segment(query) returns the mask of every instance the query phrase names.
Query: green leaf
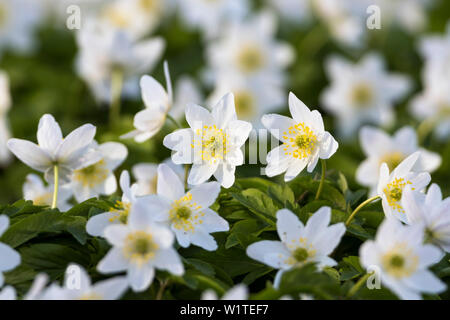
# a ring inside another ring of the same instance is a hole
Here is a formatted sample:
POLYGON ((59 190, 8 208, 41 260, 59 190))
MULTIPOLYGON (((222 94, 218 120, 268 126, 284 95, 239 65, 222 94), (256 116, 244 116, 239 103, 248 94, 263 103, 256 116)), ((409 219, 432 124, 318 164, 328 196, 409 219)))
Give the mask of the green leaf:
POLYGON ((295 197, 293 192, 288 185, 273 185, 268 188, 268 193, 271 198, 272 196, 272 199, 276 200, 281 207, 285 207, 287 203, 294 204, 295 202, 295 197))
POLYGON ((232 193, 232 196, 243 205, 249 209, 255 216, 268 224, 275 226, 275 217, 276 213, 279 209, 273 202, 271 198, 259 190, 251 188, 243 191, 242 193, 232 193))

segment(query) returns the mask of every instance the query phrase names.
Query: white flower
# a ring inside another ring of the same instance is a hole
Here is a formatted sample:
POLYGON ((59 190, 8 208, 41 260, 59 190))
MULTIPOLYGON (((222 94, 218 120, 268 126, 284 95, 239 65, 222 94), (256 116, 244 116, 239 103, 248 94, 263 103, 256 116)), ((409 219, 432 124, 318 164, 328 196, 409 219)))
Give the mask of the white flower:
POLYGON ((78 202, 82 202, 90 198, 99 196, 100 195, 109 195, 115 192, 117 188, 116 178, 113 171, 122 164, 128 154, 127 148, 123 144, 115 142, 107 142, 99 145, 94 141, 91 146, 101 154, 101 159, 97 162, 87 167, 73 171, 71 188, 73 188, 74 196, 78 202))
POLYGON ((410 83, 409 79, 401 75, 386 72, 383 59, 377 54, 372 53, 367 55, 358 63, 354 64, 344 59, 337 56, 333 56, 328 59, 326 63, 326 71, 331 81, 331 86, 324 91, 321 97, 322 104, 331 112, 338 117, 339 126, 341 131, 344 136, 348 136, 354 132, 361 123, 368 122, 385 125, 391 123, 393 119, 393 104, 403 97, 410 90, 410 83))
POLYGON ((24 53, 26 53, 33 49, 34 43, 33 34, 36 29, 37 25, 41 20, 43 12, 39 1, 29 0, 0 0, 0 57, 5 49, 10 49, 24 53))
POLYGON ((358 48, 363 46, 366 35, 366 20, 368 16, 366 12, 369 5, 373 4, 373 0, 313 0, 311 3, 317 15, 328 28, 334 39, 343 45, 358 48))
POLYGON ((390 171, 394 170, 405 158, 416 151, 420 151, 420 157, 415 166, 413 171, 426 171, 431 173, 439 167, 441 163, 441 157, 436 153, 431 152, 419 147, 418 145, 416 132, 412 127, 406 126, 396 131, 392 137, 387 134, 383 130, 367 126, 360 129, 360 144, 367 158, 361 163, 356 172, 356 179, 361 184, 370 187, 372 194, 376 194, 376 188, 381 164, 384 162, 387 164, 390 171))
POLYGON ((269 4, 277 10, 281 16, 282 19, 286 19, 293 23, 299 24, 303 24, 306 22, 310 22, 312 14, 311 9, 311 5, 309 0, 268 0, 269 4))
POLYGON ((443 200, 441 191, 438 185, 432 184, 429 188, 426 195, 412 190, 409 186, 405 188, 403 197, 402 198, 402 205, 404 209, 408 224, 423 224, 425 228, 426 241, 430 241, 434 244, 440 247, 446 252, 450 252, 450 196, 443 200))
POLYGON ((303 224, 294 213, 287 209, 282 209, 277 212, 277 227, 278 235, 281 241, 276 241, 264 240, 251 244, 247 249, 247 255, 252 258, 279 270, 275 278, 274 283, 275 287, 278 287, 283 272, 310 262, 316 262, 319 268, 336 265, 336 261, 329 257, 340 241, 346 230, 344 224, 340 223, 329 226, 331 215, 331 209, 328 207, 323 207, 312 215, 305 226, 303 224))
POLYGON ((11 161, 12 157, 10 152, 7 146, 7 142, 10 138, 10 132, 7 114, 11 106, 11 100, 8 75, 4 72, 0 70, 0 165, 7 165, 11 161))
POLYGON ((49 182, 53 182, 54 167, 58 166, 60 182, 65 183, 70 182, 70 177, 73 170, 81 169, 98 161, 100 157, 99 152, 89 149, 96 132, 96 127, 90 124, 86 124, 78 128, 73 131, 63 139, 61 130, 58 124, 51 115, 45 114, 40 118, 37 134, 38 145, 29 141, 15 138, 9 140, 7 146, 16 157, 33 169, 45 173, 45 179, 49 182))
POLYGON ((250 123, 243 121, 237 119, 234 102, 234 94, 228 93, 214 106, 211 112, 200 106, 191 104, 186 107, 186 119, 190 127, 185 129, 178 130, 168 135, 164 139, 163 144, 168 148, 173 150, 172 157, 172 161, 176 164, 186 164, 193 163, 188 179, 188 183, 194 185, 200 184, 208 180, 213 174, 223 187, 228 188, 234 184, 235 177, 234 175, 236 166, 242 165, 244 161, 243 154, 241 148, 247 139, 252 127, 250 123))
POLYGON ((289 181, 295 178, 306 166, 308 172, 313 172, 319 158, 324 159, 328 159, 337 151, 338 144, 329 132, 325 131, 322 116, 317 110, 310 111, 310 109, 291 92, 289 95, 289 107, 292 118, 275 114, 264 115, 261 120, 263 124, 271 133, 275 137, 284 143, 282 145, 270 151, 267 156, 267 166, 265 170, 267 176, 271 177, 286 172, 284 180, 289 181))
POLYGON ((249 11, 249 5, 248 0, 218 0, 214 1, 206 0, 178 0, 179 12, 185 23, 192 27, 200 29, 206 38, 212 38, 217 36, 227 24, 241 20, 249 11))
POLYGON ((148 210, 145 203, 138 200, 132 205, 127 225, 114 225, 108 226, 105 230, 105 237, 113 247, 100 262, 97 267, 98 271, 102 273, 114 273, 123 271, 127 271, 127 278, 130 285, 133 290, 139 292, 147 289, 152 282, 155 274, 155 269, 166 270, 172 274, 181 276, 184 272, 184 267, 176 250, 172 247, 174 240, 174 235, 169 229, 153 222, 151 213, 148 210))
POLYGON ((167 3, 170 1, 160 0, 113 0, 102 8, 99 14, 98 18, 104 21, 112 28, 122 30, 128 33, 134 39, 138 39, 152 32, 159 23, 165 12, 167 3))
POLYGON ((284 91, 282 87, 262 80, 262 79, 247 80, 241 77, 234 75, 228 75, 224 76, 221 76, 216 82, 215 90, 208 99, 208 105, 211 105, 220 99, 225 94, 228 92, 233 92, 235 99, 236 112, 239 119, 252 122, 253 126, 260 126, 259 120, 262 115, 270 111, 273 111, 281 106, 284 102, 284 91))
POLYGON ((276 24, 274 15, 269 12, 264 12, 254 17, 247 19, 243 22, 234 24, 224 29, 223 35, 213 42, 208 48, 207 54, 210 67, 213 78, 217 79, 223 76, 233 76, 238 75, 244 77, 246 80, 258 78, 272 85, 279 85, 283 83, 285 76, 283 70, 293 61, 294 55, 292 47, 290 45, 276 41, 275 38, 276 24))
POLYGON ((161 55, 165 45, 163 38, 154 38, 137 42, 132 39, 126 32, 111 28, 106 24, 94 19, 87 19, 80 30, 77 34, 77 42, 80 50, 77 59, 77 72, 90 86, 97 99, 103 102, 111 102, 111 88, 112 78, 118 74, 123 78, 123 86, 122 95, 135 97, 138 92, 138 86, 139 76, 152 69, 161 55))
POLYGON ((446 285, 433 275, 433 273, 427 270, 428 267, 440 261, 443 255, 439 249, 432 245, 427 244, 423 245, 423 227, 419 225, 409 226, 403 226, 400 222, 395 219, 388 218, 379 226, 375 241, 371 240, 365 242, 360 249, 360 257, 362 265, 366 268, 377 266, 381 271, 381 279, 382 283, 395 293, 399 298, 408 300, 421 299, 420 292, 431 293, 429 294, 445 291, 446 285))
POLYGON ((405 223, 407 222, 406 215, 401 202, 404 188, 408 185, 416 191, 420 191, 428 185, 431 179, 429 172, 420 172, 420 173, 412 171, 420 156, 420 152, 418 151, 409 156, 405 159, 390 173, 389 166, 385 163, 381 164, 379 178, 377 189, 377 195, 381 197, 383 209, 385 214, 388 218, 394 217, 405 223))
POLYGON ((90 218, 87 223, 86 226, 87 233, 93 236, 104 236, 104 231, 106 227, 112 224, 125 224, 127 223, 130 210, 132 203, 136 201, 136 194, 138 186, 135 184, 130 187, 130 179, 128 171, 122 171, 120 178, 120 186, 123 193, 121 201, 117 201, 114 207, 108 212, 101 213, 90 218))
MULTIPOLYGON (((18 266, 21 262, 21 258, 17 251, 16 251, 9 246, 5 244, 0 242, 0 287, 2 287, 4 283, 4 279, 3 272, 12 270, 18 266)), ((0 238, 9 227, 9 218, 5 215, 0 215, 0 238)))
MULTIPOLYGON (((157 194, 158 164, 154 163, 139 163, 133 166, 132 171, 133 175, 137 181, 136 180, 137 188, 136 195, 141 196, 153 194, 157 194)), ((183 166, 174 164, 169 158, 162 162, 166 164, 176 173, 180 180, 184 180, 184 171, 183 166)))
POLYGON ((217 244, 214 238, 209 233, 225 231, 229 230, 228 222, 217 214, 216 212, 209 208, 215 201, 220 191, 220 184, 216 182, 210 182, 199 185, 193 188, 186 193, 182 182, 173 170, 167 164, 161 164, 158 168, 157 195, 153 195, 142 198, 146 201, 148 209, 152 214, 155 221, 168 224, 175 235, 179 244, 183 247, 187 247, 191 244, 199 246, 206 250, 212 251, 217 249, 217 244))
POLYGON ((167 92, 159 82, 152 77, 146 75, 142 76, 140 81, 141 95, 145 105, 145 109, 137 113, 134 118, 133 124, 136 129, 120 137, 123 139, 132 138, 137 142, 143 142, 149 139, 159 132, 165 123, 167 115, 172 105, 173 97, 170 76, 167 63, 164 63, 164 68, 167 88, 167 92))
POLYGON ((84 268, 75 264, 71 264, 66 268, 64 286, 61 291, 59 299, 68 300, 117 300, 125 293, 128 287, 128 282, 126 277, 116 277, 92 284, 89 276, 84 268))
POLYGON ((179 120, 183 118, 185 113, 185 109, 187 102, 192 103, 199 104, 203 100, 202 95, 198 86, 194 79, 188 76, 180 76, 177 81, 174 90, 174 97, 173 106, 169 109, 169 113, 174 119, 179 120))
POLYGON ((16 292, 14 288, 10 286, 7 286, 0 290, 0 301, 5 300, 16 300, 17 298, 16 292))
MULTIPOLYGON (((246 286, 242 284, 237 284, 239 285, 236 285, 230 289, 222 296, 221 300, 247 300, 249 295, 248 290, 246 286)), ((204 291, 202 295, 202 300, 219 300, 217 293, 210 289, 205 291, 204 291)))
MULTIPOLYGON (((43 182, 39 176, 34 174, 28 174, 22 188, 23 192, 24 199, 33 201, 33 205, 40 206, 45 205, 50 206, 52 205, 52 201, 54 189, 53 183, 45 186, 43 182)), ((70 185, 66 185, 59 188, 58 192, 57 207, 60 211, 65 211, 69 210, 72 206, 67 202, 72 196, 72 191, 70 185)))

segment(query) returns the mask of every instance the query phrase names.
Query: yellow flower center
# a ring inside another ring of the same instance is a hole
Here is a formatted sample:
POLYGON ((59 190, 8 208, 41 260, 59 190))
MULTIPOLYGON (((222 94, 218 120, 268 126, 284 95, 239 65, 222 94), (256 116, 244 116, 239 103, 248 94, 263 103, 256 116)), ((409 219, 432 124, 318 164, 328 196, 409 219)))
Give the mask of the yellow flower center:
POLYGON ((201 158, 203 160, 211 163, 215 163, 219 160, 223 160, 227 152, 227 135, 222 129, 218 129, 215 125, 211 126, 204 126, 203 129, 197 129, 195 133, 196 137, 194 142, 191 146, 198 154, 201 158))
POLYGON ((364 107, 368 105, 373 99, 373 90, 369 85, 362 83, 360 83, 354 87, 351 93, 351 101, 352 101, 359 107, 364 107))
POLYGON ((289 127, 288 131, 283 132, 283 139, 289 140, 282 145, 284 146, 283 151, 285 151, 285 155, 290 155, 297 159, 303 159, 308 157, 315 151, 318 141, 317 137, 314 133, 306 124, 302 122, 294 126, 289 127))
POLYGON ((312 245, 308 242, 306 238, 300 237, 301 238, 291 240, 291 243, 286 244, 288 248, 291 252, 291 256, 285 261, 286 264, 300 266, 311 260, 315 256, 316 252, 312 245))
POLYGON ((192 194, 188 192, 185 196, 174 202, 171 209, 169 213, 172 224, 175 229, 180 230, 189 231, 193 232, 195 230, 195 226, 203 223, 202 217, 204 217, 204 213, 199 210, 203 207, 192 201, 192 194))
POLYGON ((404 160, 405 156, 403 153, 399 152, 391 152, 393 153, 389 153, 383 156, 380 161, 380 164, 384 162, 387 164, 390 171, 391 172, 392 171, 404 160))
POLYGON ((247 45, 242 47, 237 56, 237 64, 240 70, 246 73, 250 73, 254 72, 262 67, 265 63, 265 59, 260 49, 256 46, 251 45, 247 45))
POLYGON ((304 248, 297 248, 293 253, 293 258, 299 262, 303 262, 307 259, 309 255, 308 256, 308 251, 304 248))
POLYGON ((419 261, 418 257, 409 246, 405 243, 399 243, 390 250, 383 255, 381 259, 381 262, 385 271, 390 275, 397 278, 407 277, 413 274, 417 269, 419 261))
POLYGON ((125 12, 118 7, 113 5, 111 5, 104 10, 103 14, 104 18, 108 21, 114 26, 121 29, 124 29, 129 26, 131 22, 131 19, 130 15, 125 12))
POLYGON ((112 222, 118 221, 123 224, 126 224, 127 222, 131 206, 131 203, 125 203, 121 201, 116 201, 116 202, 113 208, 111 208, 109 212, 113 213, 115 215, 108 220, 112 222))
POLYGON ((145 11, 145 12, 150 13, 159 11, 161 7, 161 4, 159 0, 140 0, 139 3, 139 7, 145 11))
POLYGON ((253 95, 250 92, 246 91, 239 91, 235 93, 235 100, 236 112, 239 119, 250 119, 253 117, 256 106, 255 100, 253 95))
POLYGON ((47 192, 39 196, 34 199, 32 199, 34 205, 38 206, 49 205, 52 203, 52 199, 53 195, 51 192, 47 192))
POLYGON ((140 264, 146 263, 146 262, 154 257, 159 247, 153 239, 153 235, 144 231, 136 231, 131 233, 126 237, 123 249, 123 254, 127 259, 140 264))
POLYGON ((109 175, 109 171, 106 167, 106 164, 104 160, 100 160, 100 161, 92 165, 82 169, 74 171, 74 175, 73 177, 74 181, 78 181, 80 183, 85 187, 91 188, 105 181, 109 175))
POLYGON ((407 181, 403 178, 396 178, 383 189, 383 191, 385 194, 387 198, 388 204, 394 209, 399 211, 400 212, 404 212, 404 211, 401 205, 400 201, 402 197, 402 193, 405 186, 409 184, 412 184, 411 181, 407 181))

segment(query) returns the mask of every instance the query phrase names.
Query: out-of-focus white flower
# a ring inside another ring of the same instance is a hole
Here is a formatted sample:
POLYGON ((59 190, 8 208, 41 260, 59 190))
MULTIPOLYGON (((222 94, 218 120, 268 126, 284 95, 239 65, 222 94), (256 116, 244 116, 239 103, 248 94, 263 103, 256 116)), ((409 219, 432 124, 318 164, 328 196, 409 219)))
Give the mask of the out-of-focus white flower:
POLYGON ((404 209, 408 224, 423 224, 425 228, 426 241, 429 241, 442 248, 445 252, 450 252, 450 196, 443 200, 441 191, 438 185, 432 184, 429 188, 426 195, 412 190, 409 186, 405 188, 403 197, 402 198, 402 205, 404 209))
POLYGON ((194 187, 186 193, 182 181, 168 165, 161 164, 158 168, 157 195, 151 195, 143 198, 147 203, 148 210, 152 213, 153 219, 157 222, 168 224, 174 233, 179 244, 183 247, 188 247, 191 243, 210 251, 217 249, 217 244, 214 238, 210 233, 225 231, 229 230, 228 222, 211 209, 209 208, 215 201, 220 191, 220 184, 216 182, 209 182, 194 187))
POLYGON ((203 99, 202 94, 197 84, 194 79, 188 76, 180 76, 175 84, 174 93, 174 99, 172 107, 169 109, 169 113, 174 119, 179 120, 183 118, 185 114, 185 109, 187 104, 190 103, 200 104, 203 99))
POLYGON ((29 0, 0 0, 0 57, 5 49, 9 49, 20 52, 27 52, 34 48, 34 35, 37 26, 41 20, 43 12, 39 1, 29 0))
POLYGON ((12 157, 10 152, 7 146, 7 142, 10 138, 11 134, 10 135, 9 125, 7 117, 7 114, 11 106, 11 100, 8 75, 4 72, 0 70, 0 165, 2 166, 6 165, 11 161, 12 157))
POLYGON ((91 148, 91 144, 94 138, 96 131, 96 127, 91 124, 86 124, 78 128, 73 131, 63 139, 60 127, 51 114, 46 114, 41 117, 39 122, 37 134, 38 145, 29 141, 15 138, 8 140, 7 146, 16 157, 33 169, 45 173, 45 178, 47 182, 53 183, 54 167, 58 166, 60 182, 63 184, 71 181, 70 177, 73 171, 79 169, 84 168, 100 160, 101 154, 91 148))
POLYGON ((209 63, 211 78, 218 79, 223 76, 229 76, 234 77, 238 75, 245 78, 246 80, 258 78, 265 81, 269 85, 281 85, 284 81, 284 74, 283 69, 287 67, 293 60, 294 54, 291 46, 285 43, 278 42, 275 38, 276 24, 274 15, 269 12, 263 12, 244 22, 234 24, 225 28, 221 37, 211 43, 207 52, 209 63))
MULTIPOLYGON (((4 285, 4 279, 3 272, 12 270, 18 266, 21 262, 21 258, 18 252, 13 249, 9 246, 5 244, 0 242, 0 288, 4 285)), ((4 215, 0 215, 0 238, 9 227, 9 220, 8 216, 4 215)))
MULTIPOLYGON (((230 289, 222 296, 221 300, 247 300, 248 298, 248 288, 243 284, 239 284, 237 285, 236 285, 230 289)), ((205 291, 202 294, 202 300, 219 300, 219 299, 216 292, 210 289, 205 291)))
POLYGON ((303 224, 294 213, 287 209, 282 209, 277 212, 277 229, 280 241, 263 240, 252 244, 247 248, 247 255, 253 259, 257 260, 279 270, 274 281, 274 286, 278 288, 283 272, 310 262, 316 262, 319 268, 336 265, 336 261, 329 257, 329 256, 339 243, 346 229, 343 223, 340 223, 329 226, 331 215, 331 209, 328 207, 323 207, 312 215, 305 226, 303 224))
POLYGON ((84 268, 75 264, 70 264, 66 269, 64 286, 59 293, 59 297, 54 297, 61 300, 115 300, 120 298, 124 294, 128 287, 128 282, 126 277, 116 277, 98 282, 93 285, 89 276, 84 268))
MULTIPOLYGON (((45 186, 43 182, 39 176, 34 174, 28 174, 25 182, 23 186, 23 195, 25 200, 29 200, 33 201, 33 204, 38 206, 43 205, 52 205, 52 200, 54 189, 53 183, 48 185, 49 186, 45 186)), ((72 196, 72 191, 70 185, 66 185, 59 188, 59 195, 57 201, 57 208, 61 211, 65 211, 69 210, 72 206, 67 202, 72 196)))
POLYGON ((101 213, 90 218, 87 223, 86 226, 87 233, 93 236, 104 236, 104 231, 106 227, 112 224, 125 224, 127 223, 130 210, 132 204, 136 199, 135 195, 137 191, 138 186, 134 184, 130 186, 130 177, 128 171, 122 171, 120 178, 120 186, 123 193, 121 201, 117 201, 115 205, 109 212, 101 213))
POLYGON ((286 19, 293 23, 298 24, 302 24, 310 21, 312 16, 310 0, 268 0, 267 2, 276 10, 277 10, 283 19, 286 19))
POLYGON ((99 196, 100 195, 109 195, 115 192, 117 188, 116 178, 113 171, 122 164, 128 154, 127 148, 123 144, 115 142, 107 142, 99 145, 94 141, 92 145, 92 148, 97 150, 101 155, 101 160, 87 167, 74 171, 72 177, 72 183, 71 185, 75 198, 78 202, 82 202, 90 198, 99 196))
POLYGON ((328 28, 330 33, 337 42, 346 46, 355 47, 362 47, 365 41, 366 33, 366 20, 368 16, 366 12, 368 6, 373 4, 373 0, 312 0, 311 3, 313 8, 317 15, 328 28))
POLYGON ((207 40, 220 34, 223 28, 234 22, 239 21, 249 12, 249 4, 247 0, 217 0, 213 1, 207 0, 178 0, 179 12, 185 23, 194 28, 199 28, 207 40))
POLYGON ((391 172, 408 156, 417 151, 420 151, 420 157, 415 166, 413 171, 426 171, 431 173, 439 167, 441 163, 441 157, 436 153, 428 151, 418 146, 416 132, 412 127, 406 126, 396 131, 392 137, 382 130, 373 127, 365 126, 360 131, 360 144, 367 158, 361 163, 356 172, 356 179, 361 184, 370 187, 372 195, 376 194, 376 190, 381 164, 386 163, 391 172))
POLYGON ((136 96, 138 92, 138 84, 139 76, 152 69, 161 55, 165 45, 164 39, 157 37, 137 42, 132 39, 126 32, 108 27, 108 25, 99 20, 91 19, 87 19, 83 26, 77 34, 77 41, 79 48, 79 53, 76 64, 78 74, 90 85, 93 92, 98 100, 106 102, 110 102, 111 96, 111 84, 113 76, 119 74, 124 79, 122 94, 125 96, 136 96))
POLYGON ((211 105, 220 99, 225 94, 228 92, 233 92, 235 99, 236 112, 239 119, 250 121, 255 126, 260 126, 259 121, 262 115, 268 112, 273 111, 281 106, 284 102, 284 91, 282 87, 257 79, 250 81, 238 76, 226 75, 228 76, 222 76, 217 80, 215 90, 208 99, 208 104, 211 105))
POLYGON ((147 289, 152 282, 155 274, 155 269, 166 270, 172 274, 181 276, 184 272, 184 267, 178 254, 172 246, 174 241, 174 235, 168 228, 154 223, 152 219, 152 215, 146 206, 146 202, 137 200, 132 206, 127 225, 121 224, 108 226, 105 230, 105 237, 113 247, 99 263, 97 267, 98 271, 102 273, 114 273, 123 271, 127 271, 127 279, 133 291, 139 292, 147 289))
POLYGON ((310 109, 291 92, 289 95, 289 107, 292 118, 275 114, 264 115, 261 120, 263 124, 271 133, 275 137, 284 143, 280 146, 275 148, 268 153, 267 158, 268 165, 265 170, 267 176, 271 177, 286 172, 284 180, 289 181, 295 178, 306 166, 308 172, 312 172, 317 164, 319 158, 326 159, 330 158, 337 150, 338 144, 328 131, 325 131, 322 116, 317 110, 310 111, 310 109))
MULTIPOLYGON (((46 291, 45 287, 48 281, 48 276, 43 273, 39 273, 34 279, 32 284, 29 290, 22 299, 25 300, 37 300, 41 299, 46 296, 46 291)), ((0 293, 0 300, 16 300, 17 298, 16 290, 10 286, 6 286, 0 293)))
POLYGON ((145 109, 139 112, 135 115, 133 124, 136 129, 128 133, 121 136, 122 139, 134 138, 135 142, 143 142, 149 139, 159 132, 165 123, 167 115, 173 103, 173 96, 170 76, 167 64, 165 62, 164 67, 167 88, 167 92, 161 84, 152 77, 147 75, 143 76, 140 81, 141 95, 145 105, 145 109))
POLYGON ((377 54, 372 53, 367 55, 358 63, 354 64, 338 56, 333 56, 328 59, 326 63, 326 70, 331 82, 331 86, 324 91, 321 97, 321 101, 325 108, 338 117, 339 125, 341 131, 344 136, 348 136, 354 132, 361 123, 369 122, 377 124, 387 125, 391 123, 393 119, 392 105, 402 98, 409 91, 411 86, 408 78, 398 74, 386 72, 382 57, 377 54))
POLYGON ((372 0, 373 4, 379 6, 381 14, 382 29, 384 25, 395 24, 412 33, 419 32, 425 28, 427 23, 427 18, 426 9, 434 0, 398 0, 394 1, 388 0, 372 0))
POLYGON ((380 169, 379 179, 377 189, 377 195, 381 197, 383 209, 386 217, 391 218, 393 217, 403 222, 407 223, 407 220, 404 209, 401 202, 405 186, 410 186, 413 190, 420 191, 428 185, 431 179, 429 172, 420 172, 420 173, 412 171, 420 156, 421 152, 417 151, 402 161, 391 173, 387 164, 383 162, 380 169))
POLYGON ((411 111, 418 120, 426 120, 432 122, 438 137, 445 140, 450 134, 450 90, 448 90, 448 84, 450 80, 450 23, 447 24, 447 33, 442 36, 432 36, 424 37, 420 44, 420 50, 425 60, 425 65, 422 74, 422 78, 424 85, 424 90, 415 97, 411 103, 411 111))
POLYGON ((127 32, 134 39, 138 39, 152 32, 162 19, 167 8, 168 0, 114 0, 110 3, 106 4, 99 13, 99 18, 111 27, 120 30, 127 32))
MULTIPOLYGON (((136 195, 139 196, 148 195, 157 193, 157 188, 158 174, 157 170, 159 165, 155 163, 139 163, 134 165, 132 169, 132 173, 136 180, 137 188, 136 195)), ((173 170, 180 180, 184 180, 184 171, 183 166, 174 164, 170 158, 169 158, 162 162, 169 166, 173 170)))
POLYGON ((172 161, 177 164, 193 164, 188 177, 188 183, 192 185, 200 184, 207 181, 213 174, 223 187, 228 188, 234 184, 235 177, 234 175, 236 167, 244 163, 244 158, 241 148, 247 139, 252 127, 250 123, 238 119, 236 114, 233 94, 228 93, 214 106, 211 112, 200 106, 191 104, 186 107, 186 119, 190 127, 185 129, 178 130, 166 136, 163 142, 164 146, 174 151, 172 154, 172 161))
POLYGON ((408 300, 421 299, 420 293, 423 292, 432 294, 441 292, 446 289, 446 285, 437 278, 431 271, 427 270, 428 267, 438 262, 443 256, 442 252, 435 246, 428 244, 423 245, 424 234, 422 225, 403 226, 397 219, 388 218, 379 226, 375 241, 371 240, 365 242, 360 249, 360 257, 362 265, 366 268, 377 266, 381 271, 381 279, 382 283, 395 293, 399 298, 408 300))

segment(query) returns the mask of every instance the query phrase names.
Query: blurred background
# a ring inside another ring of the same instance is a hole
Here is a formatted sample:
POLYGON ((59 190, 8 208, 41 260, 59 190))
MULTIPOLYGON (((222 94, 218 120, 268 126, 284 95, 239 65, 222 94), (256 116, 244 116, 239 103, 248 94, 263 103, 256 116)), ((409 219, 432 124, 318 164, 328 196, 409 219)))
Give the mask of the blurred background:
MULTIPOLYGON (((359 184, 355 176, 358 167, 366 157, 360 144, 359 129, 368 124, 392 134, 406 125, 420 131, 420 146, 441 156, 440 165, 432 171, 432 181, 440 185, 445 197, 450 195, 450 140, 450 71, 446 79, 434 74, 450 66, 450 29, 446 31, 450 18, 450 1, 442 0, 369 1, 361 0, 236 0, 181 0, 177 1, 157 0, 86 1, 46 0, 0 0, 0 69, 9 82, 9 89, 0 89, 2 112, 1 145, 3 150, 8 136, 35 141, 39 118, 46 113, 52 114, 60 124, 64 135, 86 122, 97 126, 97 142, 119 141, 128 147, 129 155, 116 174, 141 162, 158 163, 170 156, 170 151, 162 145, 162 138, 175 128, 169 121, 157 135, 142 143, 119 137, 133 129, 133 115, 145 108, 136 79, 147 73, 166 87, 162 61, 168 61, 175 96, 182 108, 185 103, 193 102, 210 107, 227 91, 234 92, 239 117, 249 120, 259 129, 261 114, 272 112, 288 115, 288 93, 292 90, 310 109, 318 109, 324 117, 326 129, 332 133, 340 143, 339 151, 329 160, 328 169, 344 173, 352 190, 371 186, 359 184), (157 37, 163 40, 163 48, 147 64, 131 69, 125 76, 131 79, 121 99, 120 117, 112 127, 109 120, 111 73, 102 69, 113 68, 111 61, 133 60, 133 53, 126 52, 135 45, 157 37), (359 93, 359 103, 380 94, 377 103, 365 106, 372 111, 361 115, 363 107, 347 108, 344 116, 332 100, 339 99, 341 87, 352 85, 349 77, 367 79, 369 83, 385 82, 383 75, 398 74, 408 81, 408 89, 391 99, 387 90, 359 93), (329 65, 330 57, 339 57, 342 68, 360 64, 369 53, 377 53, 385 65, 379 68, 354 68, 349 74, 334 74, 329 65), (380 9, 381 29, 369 29, 366 24, 368 16, 367 7, 374 4, 380 9), (107 26, 106 34, 95 35, 96 29, 89 26, 96 22, 107 26), (444 96, 438 107, 430 106, 436 95, 444 96), (388 120, 376 116, 388 110, 388 120), (78 8, 80 15, 80 29, 76 29, 78 8), (118 32, 126 38, 114 39, 118 32), (182 101, 188 97, 201 101, 182 101), (112 32, 114 40, 107 41, 112 32), (327 90, 332 97, 325 98, 327 90), (99 68, 100 59, 105 65, 99 68), (10 103, 5 97, 10 94, 10 103), (343 116, 348 122, 341 122, 343 116)), ((2 164, 0 172, 0 204, 5 205, 21 198, 25 176, 33 171, 21 162, 2 151, 2 164)), ((260 176, 261 163, 238 167, 237 176, 260 176)), ((175 116, 183 123, 183 112, 175 116)))

